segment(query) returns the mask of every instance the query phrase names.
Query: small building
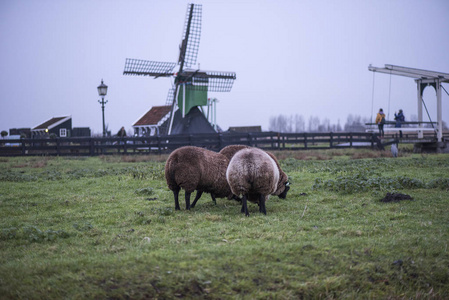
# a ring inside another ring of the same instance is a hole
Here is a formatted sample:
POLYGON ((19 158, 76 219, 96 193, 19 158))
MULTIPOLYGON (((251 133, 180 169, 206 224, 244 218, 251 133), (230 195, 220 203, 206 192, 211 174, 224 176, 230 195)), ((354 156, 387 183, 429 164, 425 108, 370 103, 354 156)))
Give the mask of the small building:
POLYGON ((53 134, 57 137, 70 137, 72 132, 72 116, 64 116, 62 117, 54 117, 47 121, 31 129, 31 133, 32 137, 37 138, 44 137, 48 137, 53 134))
POLYGON ((91 131, 89 127, 74 127, 72 130, 71 136, 74 137, 91 137, 91 131))
POLYGON ((10 136, 14 135, 18 135, 24 138, 30 138, 31 136, 31 128, 10 128, 9 130, 9 134, 10 136))
POLYGON ((154 106, 137 121, 133 124, 134 132, 135 136, 150 136, 162 134, 165 134, 168 128, 168 124, 170 117, 171 106, 154 106))
POLYGON ((239 126, 241 127, 236 126, 234 127, 229 127, 228 132, 235 133, 245 133, 258 132, 262 132, 261 126, 239 126))

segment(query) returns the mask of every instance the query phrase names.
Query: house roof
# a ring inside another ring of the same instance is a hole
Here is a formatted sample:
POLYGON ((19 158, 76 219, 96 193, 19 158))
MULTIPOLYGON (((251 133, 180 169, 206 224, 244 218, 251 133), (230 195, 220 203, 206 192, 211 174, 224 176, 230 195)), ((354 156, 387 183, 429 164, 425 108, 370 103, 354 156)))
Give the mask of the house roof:
POLYGON ((153 106, 150 110, 139 119, 133 126, 134 126, 157 125, 170 111, 171 110, 171 106, 153 106))
POLYGON ((66 121, 71 119, 71 116, 64 116, 62 117, 54 117, 47 121, 39 125, 34 127, 32 130, 41 130, 50 129, 66 121))

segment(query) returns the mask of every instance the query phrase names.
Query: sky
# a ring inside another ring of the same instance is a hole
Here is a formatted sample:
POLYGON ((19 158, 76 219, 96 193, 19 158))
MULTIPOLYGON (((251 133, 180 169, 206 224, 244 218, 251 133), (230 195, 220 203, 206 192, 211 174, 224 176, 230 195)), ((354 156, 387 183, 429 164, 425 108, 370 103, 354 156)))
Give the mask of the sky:
MULTIPOLYGON (((383 0, 369 1, 347 0, 332 1, 328 0, 305 1, 295 0, 198 0, 195 4, 202 4, 202 31, 197 61, 203 70, 236 71, 237 78, 230 93, 209 93, 209 97, 217 98, 217 123, 225 130, 232 126, 262 126, 262 130, 268 130, 270 117, 301 115, 306 121, 312 117, 344 125, 349 114, 372 120, 381 106, 390 120, 395 112, 403 108, 406 120, 418 115, 416 84, 413 79, 368 71, 369 64, 379 67, 389 64, 449 73, 449 0, 383 0)), ((115 134, 123 125, 128 132, 137 120, 153 106, 164 105, 173 79, 123 75, 125 59, 132 58, 156 61, 177 62, 188 1, 180 0, 75 0, 1 0, 0 8, 0 130, 34 127, 53 117, 72 115, 72 127, 90 127, 94 134, 102 133, 102 118, 97 87, 103 79, 108 88, 105 116, 107 127, 115 134)), ((436 94, 432 87, 424 90, 424 100, 432 120, 436 121, 436 94)), ((449 124, 449 96, 443 91, 443 120, 449 124)), ((449 92, 449 84, 444 84, 445 89, 449 92)))

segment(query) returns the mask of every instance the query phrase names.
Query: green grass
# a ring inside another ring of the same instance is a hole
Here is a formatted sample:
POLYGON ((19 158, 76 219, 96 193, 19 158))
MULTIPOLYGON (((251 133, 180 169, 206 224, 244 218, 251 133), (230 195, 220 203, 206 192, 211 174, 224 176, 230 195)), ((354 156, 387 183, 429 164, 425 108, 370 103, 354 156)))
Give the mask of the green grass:
POLYGON ((329 152, 309 153, 307 160, 295 159, 293 154, 277 153, 284 169, 291 179, 292 187, 286 200, 273 197, 267 201, 267 216, 259 214, 257 205, 249 204, 250 217, 240 214, 240 204, 232 200, 217 199, 217 206, 206 193, 193 210, 185 211, 181 200, 181 211, 174 211, 173 195, 166 186, 163 174, 165 157, 141 157, 45 158, 0 158, 0 299, 81 299, 90 298, 135 299, 148 298, 171 299, 183 298, 226 299, 382 299, 389 298, 438 299, 449 298, 449 155, 410 155, 396 159, 389 157, 354 159, 350 157, 371 157, 370 152, 333 152, 334 159, 329 160, 329 152), (414 199, 393 203, 384 203, 380 201, 388 191, 411 195, 414 199))

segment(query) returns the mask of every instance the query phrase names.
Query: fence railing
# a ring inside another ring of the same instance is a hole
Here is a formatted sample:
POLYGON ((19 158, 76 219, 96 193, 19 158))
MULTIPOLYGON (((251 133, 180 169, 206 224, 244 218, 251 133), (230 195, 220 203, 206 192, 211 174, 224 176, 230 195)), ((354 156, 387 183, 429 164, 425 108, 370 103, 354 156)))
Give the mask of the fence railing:
POLYGON ((267 150, 297 150, 363 147, 377 148, 379 140, 376 133, 357 132, 299 133, 257 132, 252 133, 225 133, 161 136, 139 137, 127 137, 123 138, 113 137, 36 138, 26 139, 0 139, 0 156, 54 155, 89 156, 115 154, 120 153, 124 154, 153 153, 169 153, 178 147, 189 145, 202 147, 217 151, 228 145, 240 144, 258 147, 267 150))

